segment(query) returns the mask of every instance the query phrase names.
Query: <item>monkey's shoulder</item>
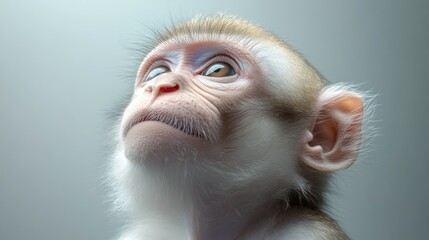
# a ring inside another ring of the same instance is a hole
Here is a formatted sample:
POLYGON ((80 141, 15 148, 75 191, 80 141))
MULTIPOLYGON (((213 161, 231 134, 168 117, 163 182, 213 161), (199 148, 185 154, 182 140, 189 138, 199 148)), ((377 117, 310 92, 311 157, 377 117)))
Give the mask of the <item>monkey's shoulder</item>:
POLYGON ((239 239, 252 240, 260 239, 281 240, 336 240, 348 240, 349 238, 333 218, 329 217, 324 211, 299 208, 300 209, 293 209, 273 215, 271 218, 260 221, 252 228, 251 233, 245 237, 239 239))

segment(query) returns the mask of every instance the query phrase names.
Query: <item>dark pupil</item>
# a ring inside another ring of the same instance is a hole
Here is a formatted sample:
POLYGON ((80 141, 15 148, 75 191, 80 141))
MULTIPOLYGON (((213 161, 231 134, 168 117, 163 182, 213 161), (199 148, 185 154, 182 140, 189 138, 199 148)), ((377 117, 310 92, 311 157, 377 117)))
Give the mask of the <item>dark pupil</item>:
POLYGON ((216 63, 212 65, 209 68, 203 72, 203 75, 207 76, 218 77, 225 77, 234 75, 235 73, 234 69, 228 64, 226 63, 216 63))

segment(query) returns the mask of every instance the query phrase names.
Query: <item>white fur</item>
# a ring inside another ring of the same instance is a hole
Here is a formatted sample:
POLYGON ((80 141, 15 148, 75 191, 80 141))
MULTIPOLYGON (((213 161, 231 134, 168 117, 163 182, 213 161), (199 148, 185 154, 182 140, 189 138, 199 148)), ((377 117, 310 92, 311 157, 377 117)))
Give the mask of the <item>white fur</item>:
MULTIPOLYGON (((297 188, 304 196, 311 190, 308 181, 298 174, 298 160, 301 147, 299 139, 307 126, 301 123, 284 123, 270 116, 260 115, 265 110, 261 104, 255 103, 256 99, 241 103, 241 107, 237 112, 237 129, 221 142, 214 142, 209 154, 198 151, 185 153, 175 159, 151 159, 151 161, 164 161, 168 167, 164 169, 128 160, 124 154, 124 148, 120 127, 117 127, 117 147, 110 166, 111 171, 108 177, 111 181, 113 203, 116 211, 126 214, 131 221, 119 240, 156 239, 194 239, 194 229, 200 229, 203 239, 230 239, 243 229, 254 215, 265 212, 264 205, 275 198, 285 198, 288 191, 297 188)), ((239 45, 255 58, 260 65, 264 76, 270 79, 273 93, 293 98, 300 92, 294 91, 300 85, 296 65, 305 64, 294 52, 275 47, 269 42, 231 35, 220 35, 216 36, 200 34, 198 40, 217 39, 230 41, 239 45)), ((273 237, 268 239, 282 239, 287 235, 291 239, 317 239, 317 233, 311 229, 316 225, 297 224, 273 232, 273 237)), ((342 85, 335 85, 325 89, 322 96, 328 98, 338 96, 339 92, 350 90, 342 85)), ((246 239, 256 239, 267 234, 262 226, 259 232, 255 229, 255 235, 246 239)), ((191 39, 186 36, 179 36, 185 41, 195 41, 195 36, 191 39)), ((168 46, 168 41, 158 46, 163 47, 168 46)))

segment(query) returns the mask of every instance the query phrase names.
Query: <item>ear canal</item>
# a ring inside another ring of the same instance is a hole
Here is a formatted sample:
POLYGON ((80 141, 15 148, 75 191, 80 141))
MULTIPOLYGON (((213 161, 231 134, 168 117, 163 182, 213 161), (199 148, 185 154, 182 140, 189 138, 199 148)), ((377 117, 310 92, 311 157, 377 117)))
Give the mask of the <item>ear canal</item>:
POLYGON ((309 166, 321 171, 325 171, 329 172, 347 168, 353 164, 357 157, 359 151, 361 140, 361 130, 363 111, 363 105, 362 98, 357 94, 353 92, 343 91, 330 91, 323 92, 319 99, 319 103, 318 116, 312 129, 307 129, 305 134, 303 151, 302 156, 302 161, 309 166))

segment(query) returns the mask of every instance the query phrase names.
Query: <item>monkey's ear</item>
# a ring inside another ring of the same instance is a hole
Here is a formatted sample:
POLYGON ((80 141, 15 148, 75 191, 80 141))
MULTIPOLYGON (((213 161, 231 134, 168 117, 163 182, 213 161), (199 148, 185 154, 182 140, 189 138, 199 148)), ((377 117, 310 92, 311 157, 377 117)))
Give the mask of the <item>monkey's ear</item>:
POLYGON ((302 155, 302 161, 309 166, 321 171, 329 172, 347 168, 353 164, 357 157, 361 142, 361 131, 363 111, 363 101, 361 96, 353 92, 335 88, 329 88, 324 90, 318 100, 318 115, 315 123, 312 129, 308 129, 304 138, 304 149, 302 155))

